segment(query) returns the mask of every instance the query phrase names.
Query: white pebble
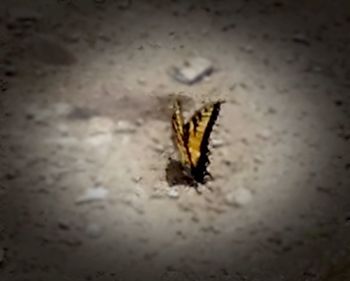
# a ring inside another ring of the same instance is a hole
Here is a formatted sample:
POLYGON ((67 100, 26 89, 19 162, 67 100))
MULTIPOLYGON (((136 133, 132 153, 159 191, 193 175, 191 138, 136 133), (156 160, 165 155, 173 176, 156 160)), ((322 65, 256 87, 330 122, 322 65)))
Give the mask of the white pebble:
POLYGON ((237 207, 242 207, 248 204, 252 199, 252 192, 247 189, 243 188, 239 188, 234 191, 226 195, 226 203, 230 205, 233 205, 237 207))
POLYGON ((175 199, 179 197, 179 194, 177 190, 178 189, 172 188, 168 191, 168 196, 171 198, 175 199))
POLYGON ((91 188, 86 190, 83 195, 82 195, 75 200, 76 204, 86 203, 94 201, 102 200, 106 199, 108 194, 108 190, 103 187, 98 187, 94 188, 91 188))

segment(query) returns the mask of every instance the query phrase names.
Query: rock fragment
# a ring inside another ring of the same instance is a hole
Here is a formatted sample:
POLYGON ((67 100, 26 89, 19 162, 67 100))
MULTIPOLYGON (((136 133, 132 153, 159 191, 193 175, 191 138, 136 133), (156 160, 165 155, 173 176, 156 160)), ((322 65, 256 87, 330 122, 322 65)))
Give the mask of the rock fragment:
POLYGON ((90 202, 104 200, 106 199, 108 194, 108 190, 101 186, 97 186, 99 187, 91 188, 87 189, 84 193, 84 194, 78 197, 75 202, 76 202, 76 204, 88 203, 90 202))
POLYGON ((194 57, 185 60, 183 65, 181 66, 176 66, 172 68, 171 74, 174 79, 182 83, 190 85, 195 83, 203 79, 204 77, 210 75, 213 70, 213 65, 211 61, 205 58, 201 57, 194 57))

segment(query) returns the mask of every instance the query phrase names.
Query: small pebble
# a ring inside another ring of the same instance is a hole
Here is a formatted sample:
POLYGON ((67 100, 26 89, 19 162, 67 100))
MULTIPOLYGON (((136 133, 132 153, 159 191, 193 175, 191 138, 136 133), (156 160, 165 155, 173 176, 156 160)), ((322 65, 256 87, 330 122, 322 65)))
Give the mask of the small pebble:
POLYGON ((84 194, 77 198, 75 202, 77 204, 87 203, 106 199, 108 194, 108 190, 103 187, 99 186, 99 187, 87 189, 84 193, 84 194))
POLYGON ((134 133, 136 131, 136 127, 131 123, 125 120, 119 120, 116 125, 115 132, 118 133, 134 133))
POLYGON ((97 117, 92 117, 89 121, 89 129, 88 127, 89 133, 90 135, 105 134, 107 134, 112 133, 115 127, 115 125, 112 119, 105 117, 99 117, 95 116, 97 117))
POLYGON ((89 137, 85 139, 86 143, 92 146, 97 147, 106 147, 106 144, 108 144, 112 143, 113 139, 113 136, 110 134, 100 134, 96 135, 90 136, 89 137))
POLYGON ((175 199, 179 197, 179 194, 177 190, 178 189, 172 188, 168 191, 168 196, 173 199, 175 199))
POLYGON ((262 139, 264 140, 268 140, 270 138, 271 134, 271 132, 267 129, 265 129, 257 133, 257 136, 262 139))
POLYGON ((232 205, 238 207, 242 207, 246 205, 251 202, 252 198, 252 193, 248 189, 242 188, 238 188, 238 189, 226 195, 226 196, 225 200, 228 205, 232 205))
POLYGON ((297 33, 292 37, 294 38, 292 38, 294 42, 306 45, 308 45, 306 46, 310 45, 310 42, 306 35, 303 33, 297 33))
POLYGON ((214 149, 215 148, 221 147, 225 145, 225 142, 224 141, 219 139, 214 139, 214 137, 211 141, 211 145, 214 149))
POLYGON ((60 220, 58 223, 58 227, 62 230, 68 230, 70 229, 70 225, 67 221, 63 220, 60 220))

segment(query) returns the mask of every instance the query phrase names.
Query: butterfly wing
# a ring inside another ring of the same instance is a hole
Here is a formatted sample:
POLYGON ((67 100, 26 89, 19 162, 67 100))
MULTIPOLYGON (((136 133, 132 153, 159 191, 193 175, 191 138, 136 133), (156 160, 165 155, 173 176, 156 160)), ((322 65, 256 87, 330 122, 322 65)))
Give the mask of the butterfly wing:
POLYGON ((191 164, 191 173, 195 180, 199 182, 204 182, 204 177, 211 174, 206 170, 210 162, 209 157, 209 150, 208 146, 209 142, 209 138, 215 123, 219 114, 221 105, 225 101, 218 101, 214 103, 209 103, 205 105, 200 109, 196 111, 188 122, 184 125, 183 130, 184 137, 183 138, 184 145, 187 149, 189 160, 191 164))
POLYGON ((179 153, 180 160, 182 164, 182 165, 191 167, 190 166, 190 161, 188 153, 186 144, 184 138, 184 121, 180 101, 176 100, 174 104, 174 109, 172 117, 173 138, 179 153))

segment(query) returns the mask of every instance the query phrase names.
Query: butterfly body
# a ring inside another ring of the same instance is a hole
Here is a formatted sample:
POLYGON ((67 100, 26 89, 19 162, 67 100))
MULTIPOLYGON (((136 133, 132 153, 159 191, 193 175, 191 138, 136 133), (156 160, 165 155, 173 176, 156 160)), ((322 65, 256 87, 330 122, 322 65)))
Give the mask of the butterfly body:
POLYGON ((209 143, 209 138, 220 111, 221 104, 225 101, 220 101, 208 103, 195 112, 189 120, 185 124, 183 116, 180 102, 176 101, 174 105, 174 111, 172 117, 172 124, 175 142, 177 149, 178 149, 180 161, 185 170, 197 182, 204 183, 206 176, 211 176, 207 169, 207 168, 210 163, 209 156, 210 152, 208 147, 209 143))

